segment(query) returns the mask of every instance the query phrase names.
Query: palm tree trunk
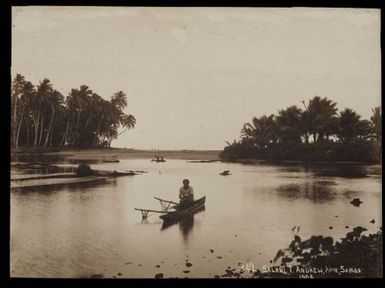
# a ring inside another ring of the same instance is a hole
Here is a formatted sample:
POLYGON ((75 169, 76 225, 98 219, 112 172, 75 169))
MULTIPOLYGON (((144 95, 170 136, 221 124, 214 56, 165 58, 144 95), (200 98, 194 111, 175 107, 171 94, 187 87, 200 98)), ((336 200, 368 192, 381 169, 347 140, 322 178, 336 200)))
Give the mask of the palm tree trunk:
POLYGON ((102 115, 100 115, 97 128, 94 142, 95 147, 97 147, 99 143, 98 144, 98 139, 100 132, 100 128, 103 116, 102 118, 102 115))
POLYGON ((41 119, 40 132, 38 144, 40 146, 42 141, 42 137, 44 128, 44 114, 42 113, 41 119))
POLYGON ((74 139, 73 124, 75 115, 73 113, 72 118, 70 124, 69 133, 68 137, 69 137, 68 141, 69 141, 71 147, 72 147, 74 143, 74 139))
POLYGON ((14 98, 14 104, 13 119, 12 138, 13 146, 17 145, 16 144, 16 135, 17 119, 17 105, 18 99, 17 94, 14 98))
POLYGON ((26 146, 30 146, 30 134, 28 122, 26 120, 26 126, 25 124, 26 128, 27 135, 26 144, 25 142, 26 146))
POLYGON ((20 121, 18 125, 16 136, 15 143, 15 147, 18 148, 19 137, 22 124, 23 121, 25 108, 23 108, 21 117, 20 121))
POLYGON ((79 126, 80 124, 80 120, 81 110, 79 110, 78 113, 77 121, 75 131, 75 138, 76 136, 75 143, 78 137, 77 135, 78 135, 79 126))
POLYGON ((68 136, 67 136, 69 131, 69 127, 70 121, 68 118, 67 122, 66 129, 61 141, 61 144, 59 144, 63 147, 66 142, 68 138, 68 136))
POLYGON ((38 137, 39 123, 39 119, 40 119, 39 115, 34 115, 33 119, 34 133, 34 147, 38 146, 37 145, 38 137))
POLYGON ((118 134, 118 137, 120 135, 128 130, 128 128, 126 128, 126 129, 118 134))
POLYGON ((41 105, 39 105, 39 110, 38 108, 37 114, 33 115, 34 127, 34 146, 35 148, 38 144, 38 139, 40 124, 41 105))
POLYGON ((45 148, 48 144, 49 139, 50 135, 52 132, 52 125, 55 111, 53 106, 50 108, 52 109, 51 112, 51 117, 49 126, 48 131, 46 135, 46 138, 44 144, 44 146, 45 148))

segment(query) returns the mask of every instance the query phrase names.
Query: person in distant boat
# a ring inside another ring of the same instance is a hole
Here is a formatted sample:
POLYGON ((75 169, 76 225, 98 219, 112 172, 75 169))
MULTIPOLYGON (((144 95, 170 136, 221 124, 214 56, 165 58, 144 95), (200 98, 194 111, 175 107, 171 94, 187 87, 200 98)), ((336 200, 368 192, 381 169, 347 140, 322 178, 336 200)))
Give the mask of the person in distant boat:
POLYGON ((184 179, 183 181, 183 185, 179 190, 180 206, 182 209, 185 208, 192 206, 194 199, 194 192, 192 187, 190 186, 189 185, 189 181, 188 179, 184 179))

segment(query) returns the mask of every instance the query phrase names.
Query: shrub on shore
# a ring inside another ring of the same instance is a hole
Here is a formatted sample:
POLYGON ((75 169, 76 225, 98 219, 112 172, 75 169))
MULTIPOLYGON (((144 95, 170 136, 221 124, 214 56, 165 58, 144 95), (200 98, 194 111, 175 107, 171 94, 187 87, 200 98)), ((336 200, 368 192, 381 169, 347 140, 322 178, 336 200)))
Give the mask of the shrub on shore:
POLYGON ((90 165, 83 163, 79 165, 76 171, 76 175, 79 177, 81 177, 92 176, 96 174, 94 170, 91 169, 90 165))

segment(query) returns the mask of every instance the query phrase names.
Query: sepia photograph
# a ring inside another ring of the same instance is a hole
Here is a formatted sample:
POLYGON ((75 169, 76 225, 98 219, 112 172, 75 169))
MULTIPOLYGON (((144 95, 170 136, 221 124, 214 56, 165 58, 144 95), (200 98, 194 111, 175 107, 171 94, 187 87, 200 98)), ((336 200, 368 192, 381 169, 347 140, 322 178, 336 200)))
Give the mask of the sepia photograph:
POLYGON ((149 7, 87 6, 32 6, 11 7, 10 132, 10 214, 9 272, 11 278, 100 279, 179 279, 183 278, 228 279, 383 278, 382 214, 381 10, 372 8, 260 7, 149 7))

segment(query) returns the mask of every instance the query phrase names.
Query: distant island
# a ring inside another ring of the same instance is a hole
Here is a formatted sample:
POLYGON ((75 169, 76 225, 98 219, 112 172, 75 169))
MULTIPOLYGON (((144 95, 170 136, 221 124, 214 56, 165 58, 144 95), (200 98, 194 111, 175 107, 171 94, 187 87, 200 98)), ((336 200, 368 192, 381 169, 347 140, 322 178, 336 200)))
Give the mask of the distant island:
POLYGON ((267 160, 322 161, 376 162, 380 162, 382 146, 381 107, 372 108, 373 113, 369 120, 361 119, 361 116, 351 109, 347 108, 338 113, 337 104, 329 99, 316 96, 307 103, 303 102, 304 110, 294 105, 279 111, 277 115, 254 117, 250 123, 246 123, 241 130, 240 139, 228 144, 220 154, 221 158, 230 161, 237 161, 254 159, 267 160))

